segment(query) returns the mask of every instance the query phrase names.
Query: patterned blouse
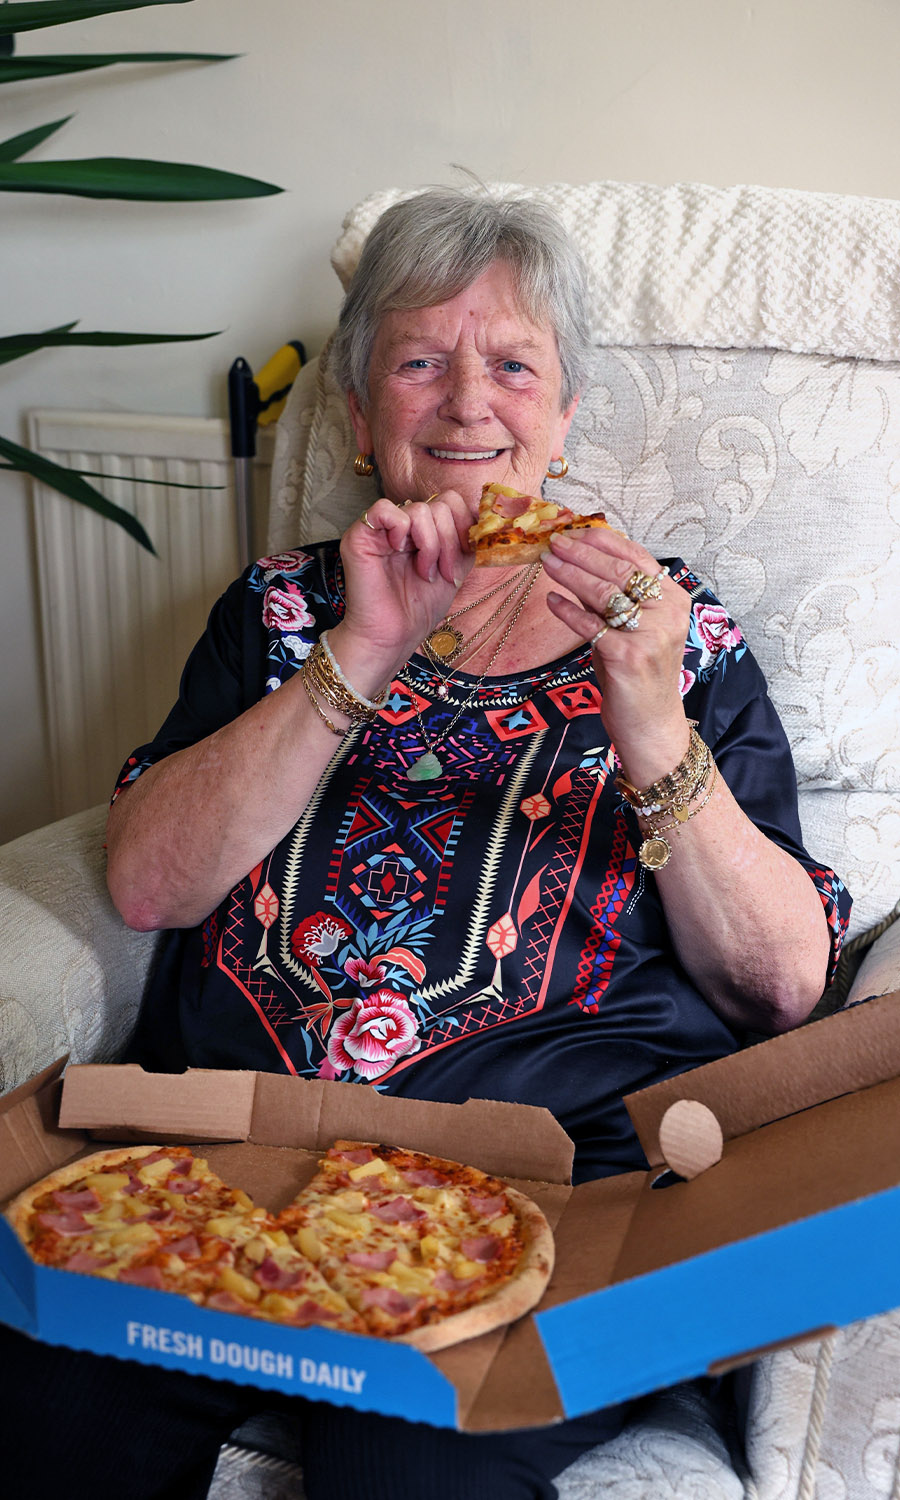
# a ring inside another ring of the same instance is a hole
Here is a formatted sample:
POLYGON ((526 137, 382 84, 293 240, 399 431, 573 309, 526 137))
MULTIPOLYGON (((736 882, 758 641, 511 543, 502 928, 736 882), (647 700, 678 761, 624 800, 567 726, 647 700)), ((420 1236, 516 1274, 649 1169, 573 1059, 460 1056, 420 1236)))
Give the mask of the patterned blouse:
MULTIPOLYGON (((384 1091, 455 1103, 474 1095, 547 1107, 575 1140, 577 1179, 646 1165, 621 1099, 624 1094, 737 1049, 745 1040, 711 1009, 675 957, 654 878, 639 865, 637 820, 615 787, 616 755, 602 723, 600 692, 586 645, 536 671, 485 680, 455 672, 448 684, 426 658, 417 656, 392 684, 388 702, 375 721, 342 739, 311 802, 292 830, 197 928, 166 932, 129 1056, 148 1067, 176 1071, 188 1066, 251 1068, 372 1086, 384 1091), (435 780, 410 780, 409 770, 431 745, 443 767, 435 780)), ((262 559, 225 593, 185 668, 178 701, 155 739, 128 758, 114 795, 159 759, 214 732, 298 671, 320 632, 343 613, 342 572, 336 543, 262 559)), ((737 627, 684 563, 674 560, 669 571, 694 599, 680 682, 686 710, 715 754, 720 773, 751 820, 806 868, 823 903, 832 935, 832 971, 847 924, 851 899, 839 878, 802 848, 791 754, 760 672, 737 627)))

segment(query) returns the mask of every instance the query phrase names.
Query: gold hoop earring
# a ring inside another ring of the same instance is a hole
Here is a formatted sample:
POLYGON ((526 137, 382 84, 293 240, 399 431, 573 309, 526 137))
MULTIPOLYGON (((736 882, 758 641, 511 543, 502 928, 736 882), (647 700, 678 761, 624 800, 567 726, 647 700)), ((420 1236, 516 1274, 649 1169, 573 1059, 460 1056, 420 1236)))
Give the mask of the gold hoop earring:
POLYGON ((370 477, 374 472, 374 464, 372 461, 372 456, 359 452, 356 456, 353 467, 355 474, 359 477, 370 477))
POLYGON ((563 455, 558 458, 552 459, 546 477, 552 479, 562 479, 568 472, 568 463, 563 455))

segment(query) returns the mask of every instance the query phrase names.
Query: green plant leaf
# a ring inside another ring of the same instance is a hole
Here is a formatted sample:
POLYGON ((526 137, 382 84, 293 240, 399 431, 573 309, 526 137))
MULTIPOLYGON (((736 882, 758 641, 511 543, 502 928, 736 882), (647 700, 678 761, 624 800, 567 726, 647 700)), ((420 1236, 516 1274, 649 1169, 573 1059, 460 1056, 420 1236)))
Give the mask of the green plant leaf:
POLYGON ((158 555, 143 526, 130 512, 110 501, 75 472, 7 439, 0 437, 0 456, 9 460, 9 467, 26 474, 71 499, 88 507, 103 517, 120 525, 143 547, 154 555, 158 555))
POLYGON ((20 334, 0 337, 0 365, 48 347, 86 346, 91 347, 116 347, 194 341, 198 341, 218 336, 220 330, 193 334, 165 334, 101 331, 71 332, 77 326, 74 322, 41 332, 20 334))
POLYGON ((55 25, 73 22, 98 16, 164 4, 190 3, 190 0, 104 0, 65 0, 32 0, 32 3, 7 3, 0 6, 0 35, 18 33, 55 25))
MULTIPOLYGON (((0 143, 0 162, 12 162, 41 144, 72 118, 71 115, 23 133, 0 143)), ((0 61, 0 71, 3 65, 0 61)))
POLYGON ((45 77, 71 74, 120 64, 198 62, 211 62, 232 60, 241 54, 196 53, 190 52, 149 52, 143 53, 52 55, 0 58, 0 84, 28 81, 45 77))
POLYGON ((96 158, 92 159, 50 162, 0 164, 0 191, 64 194, 104 199, 111 198, 147 201, 208 201, 263 196, 281 193, 281 188, 254 178, 202 166, 132 158, 96 158))

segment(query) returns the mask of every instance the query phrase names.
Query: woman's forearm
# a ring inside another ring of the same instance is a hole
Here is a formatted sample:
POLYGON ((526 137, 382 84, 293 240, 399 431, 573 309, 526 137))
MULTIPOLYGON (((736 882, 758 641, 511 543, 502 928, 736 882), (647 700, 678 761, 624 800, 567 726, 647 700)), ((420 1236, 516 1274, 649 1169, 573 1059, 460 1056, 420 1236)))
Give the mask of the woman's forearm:
POLYGON ((192 926, 203 920, 235 885, 277 844, 302 814, 339 742, 314 711, 298 675, 208 738, 157 763, 121 792, 111 811, 107 828, 108 884, 113 901, 128 925, 141 930, 192 926))
POLYGON ((804 1021, 823 991, 829 952, 829 935, 824 909, 811 879, 799 863, 760 832, 743 813, 720 776, 706 807, 666 836, 673 854, 655 876, 678 958, 711 1005, 730 1023, 756 1030, 784 1031, 804 1021))

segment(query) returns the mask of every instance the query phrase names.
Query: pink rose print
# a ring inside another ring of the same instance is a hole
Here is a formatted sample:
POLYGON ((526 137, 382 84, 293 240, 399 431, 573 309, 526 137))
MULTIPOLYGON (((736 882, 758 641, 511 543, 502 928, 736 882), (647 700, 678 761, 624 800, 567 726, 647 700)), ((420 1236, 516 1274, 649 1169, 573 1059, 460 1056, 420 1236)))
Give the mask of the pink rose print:
POLYGON ((682 667, 680 674, 679 692, 682 698, 687 694, 696 681, 696 674, 682 667))
POLYGON ((299 572, 308 560, 308 554, 300 550, 279 553, 259 559, 258 566, 264 571, 275 571, 281 574, 287 574, 299 572))
POLYGON ((330 1033, 327 1050, 328 1060, 334 1068, 341 1072, 351 1069, 367 1080, 377 1079, 389 1070, 397 1060, 419 1050, 421 1041, 417 1034, 417 1019, 403 996, 383 987, 366 998, 355 999, 350 1010, 336 1021, 330 1033))
POLYGON ((267 628, 276 629, 282 632, 292 631, 314 624, 313 617, 307 609, 302 592, 295 584, 287 583, 283 588, 271 587, 266 591, 263 602, 263 622, 267 628))
POLYGON ((722 650, 729 651, 742 642, 743 635, 737 626, 729 622, 725 609, 718 605, 699 604, 694 608, 694 618, 698 634, 704 648, 704 653, 714 654, 722 650))
POLYGON ((383 964, 375 959, 370 960, 350 958, 346 961, 344 968, 349 977, 364 988, 369 989, 383 981, 386 976, 386 970, 383 964))
POLYGON ((325 912, 319 912, 301 921, 291 935, 291 947, 295 957, 312 968, 318 968, 322 960, 333 954, 341 942, 351 935, 352 929, 343 920, 325 912))

